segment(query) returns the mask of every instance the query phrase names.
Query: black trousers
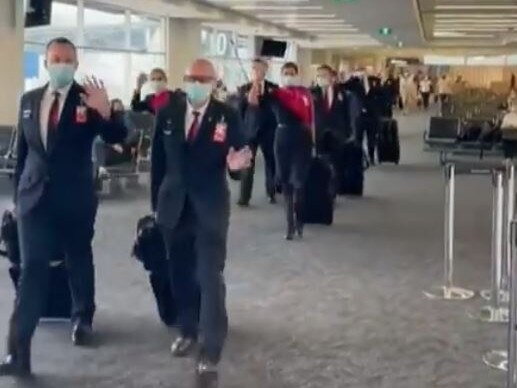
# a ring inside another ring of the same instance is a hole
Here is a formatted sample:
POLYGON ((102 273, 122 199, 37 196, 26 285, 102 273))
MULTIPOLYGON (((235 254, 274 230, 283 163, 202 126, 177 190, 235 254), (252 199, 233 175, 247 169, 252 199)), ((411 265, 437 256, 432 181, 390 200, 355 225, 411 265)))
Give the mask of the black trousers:
POLYGON ((257 138, 250 143, 250 147, 253 153, 252 165, 241 173, 241 181, 239 202, 241 203, 248 204, 252 196, 254 178, 255 168, 255 159, 258 149, 260 149, 264 158, 265 168, 265 175, 266 192, 269 197, 274 197, 276 192, 275 177, 274 139, 275 133, 274 129, 260 130, 257 138))
POLYGON ((45 193, 40 203, 32 211, 18 218, 18 231, 20 240, 21 256, 21 275, 14 310, 11 319, 11 328, 10 333, 16 338, 9 338, 11 342, 26 344, 30 342, 49 294, 49 264, 64 253, 66 262, 73 305, 72 318, 74 322, 80 321, 86 324, 92 324, 95 308, 94 298, 95 290, 93 257, 91 245, 94 233, 94 225, 96 213, 96 206, 92 209, 81 210, 77 213, 63 210, 51 199, 49 194, 45 193))
POLYGON ((426 110, 429 106, 430 98, 430 92, 422 92, 423 105, 426 110))
MULTIPOLYGON (((376 116, 372 115, 367 115, 363 117, 363 130, 366 134, 367 140, 367 145, 370 162, 375 163, 375 151, 377 146, 379 133, 380 129, 380 118, 376 116)), ((362 142, 362 136, 361 138, 361 144, 362 142)))
POLYGON ((187 198, 180 220, 174 229, 163 227, 162 230, 167 252, 172 291, 177 304, 178 324, 182 335, 189 338, 200 339, 201 353, 212 361, 219 362, 228 330, 228 320, 226 308, 226 288, 223 273, 225 265, 227 230, 212 230, 204 226, 201 219, 197 216, 192 205, 187 198))

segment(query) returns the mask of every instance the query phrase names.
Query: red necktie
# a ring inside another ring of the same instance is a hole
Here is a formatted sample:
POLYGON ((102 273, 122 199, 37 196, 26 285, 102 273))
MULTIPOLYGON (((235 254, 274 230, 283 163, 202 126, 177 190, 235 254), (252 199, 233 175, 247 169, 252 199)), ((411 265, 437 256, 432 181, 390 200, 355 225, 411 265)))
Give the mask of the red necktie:
POLYGON ((48 125, 48 132, 53 132, 57 131, 57 129, 59 122, 59 99, 60 95, 57 91, 52 93, 53 97, 53 101, 49 112, 48 125))
POLYGON ((46 148, 49 150, 52 149, 55 143, 57 135, 58 127, 60 119, 59 110, 59 101, 60 95, 57 91, 52 93, 54 98, 49 112, 49 116, 47 130, 46 148))
POLYGON ((331 105, 330 95, 331 91, 328 87, 325 93, 325 100, 326 110, 329 111, 330 111, 331 105))
POLYGON ((199 130, 199 120, 200 112, 196 111, 193 111, 192 114, 194 117, 194 119, 189 129, 188 135, 187 139, 189 143, 195 140, 198 134, 199 130))

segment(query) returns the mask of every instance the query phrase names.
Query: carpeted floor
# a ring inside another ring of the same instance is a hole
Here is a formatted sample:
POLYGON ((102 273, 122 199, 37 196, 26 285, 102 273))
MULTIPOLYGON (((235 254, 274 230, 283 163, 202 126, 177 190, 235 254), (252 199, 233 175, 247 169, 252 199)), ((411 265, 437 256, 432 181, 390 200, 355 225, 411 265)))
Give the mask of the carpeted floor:
MULTIPOLYGON (((386 165, 370 169, 367 174, 366 197, 359 199, 340 199, 333 227, 308 227, 304 242, 283 242, 283 215, 280 205, 268 205, 263 191, 260 171, 252 207, 248 209, 233 208, 227 269, 228 297, 231 329, 220 378, 220 388, 490 388, 503 386, 504 374, 489 370, 481 362, 482 352, 504 346, 506 327, 473 322, 465 313, 482 305, 480 300, 451 303, 425 300, 421 291, 441 281, 443 242, 443 178, 435 157, 422 152, 422 135, 428 119, 423 114, 399 118, 402 138, 402 161, 400 166, 386 165)), ((171 336, 158 320, 146 275, 140 265, 129 257, 136 220, 149 210, 146 191, 125 193, 121 198, 103 200, 99 213, 95 245, 99 309, 96 320, 97 344, 94 349, 76 349, 69 343, 69 326, 47 324, 39 326, 34 344, 34 370, 39 375, 35 386, 63 388, 150 388, 160 387, 181 388, 194 386, 192 360, 173 360, 168 353, 171 336)), ((487 287, 489 278, 491 194, 489 177, 459 177, 457 184, 457 280, 459 284, 477 289, 487 287)), ((13 296, 7 274, 7 262, 0 263, 0 333, 5 334, 13 296)), ((0 388, 23 387, 9 379, 0 380, 0 388)), ((5 189, 1 206, 9 204, 5 189)))

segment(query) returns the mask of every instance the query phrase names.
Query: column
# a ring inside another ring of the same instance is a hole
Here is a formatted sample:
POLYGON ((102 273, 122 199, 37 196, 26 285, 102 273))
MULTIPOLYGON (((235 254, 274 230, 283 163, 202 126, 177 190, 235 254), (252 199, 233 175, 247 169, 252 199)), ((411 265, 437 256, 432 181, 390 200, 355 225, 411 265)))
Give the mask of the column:
POLYGON ((182 87, 183 81, 183 76, 185 71, 192 62, 194 60, 202 55, 201 50, 201 22, 197 20, 178 19, 170 18, 167 24, 166 42, 167 64, 167 71, 169 79, 169 86, 173 88, 182 87))
POLYGON ((23 91, 24 74, 23 61, 24 31, 24 16, 23 1, 13 0, 0 0, 0 51, 5 59, 2 63, 0 74, 0 85, 2 85, 2 93, 0 93, 0 125, 14 125, 17 121, 17 117, 19 100, 23 91))
POLYGON ((311 49, 303 48, 298 47, 297 52, 297 60, 300 70, 301 81, 304 86, 309 86, 314 77, 312 65, 313 61, 313 52, 311 49))

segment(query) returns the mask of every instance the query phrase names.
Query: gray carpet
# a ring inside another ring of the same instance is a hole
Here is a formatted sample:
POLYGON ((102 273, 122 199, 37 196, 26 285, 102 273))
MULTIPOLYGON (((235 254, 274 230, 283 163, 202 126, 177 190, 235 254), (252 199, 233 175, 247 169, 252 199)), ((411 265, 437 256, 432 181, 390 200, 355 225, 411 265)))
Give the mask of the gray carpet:
MULTIPOLYGON (((492 326, 469 320, 465 311, 481 306, 481 300, 449 303, 425 300, 421 291, 441 281, 443 242, 443 179, 435 157, 422 152, 422 135, 427 119, 422 115, 400 118, 403 152, 401 165, 374 167, 367 172, 366 196, 361 199, 340 199, 333 227, 307 227, 305 241, 289 243, 283 241, 283 217, 280 205, 268 205, 259 178, 252 207, 244 210, 233 208, 227 274, 231 330, 220 377, 220 387, 234 388, 489 388, 503 386, 504 374, 489 370, 481 362, 482 352, 504 346, 505 326, 492 326)), ((145 272, 129 255, 136 220, 149 209, 145 191, 125 193, 122 198, 104 200, 99 213, 95 245, 98 292, 97 345, 94 349, 75 349, 69 341, 69 328, 64 325, 40 325, 34 342, 34 369, 38 376, 37 386, 67 388, 194 387, 192 360, 173 360, 168 352, 172 335, 159 323, 145 272)), ((488 177, 462 177, 458 179, 457 240, 457 284, 478 289, 488 286, 490 245, 490 182, 488 177)), ((5 333, 13 296, 5 262, 0 262, 0 333, 5 333)), ((0 388, 22 387, 8 379, 0 380, 0 388)), ((9 203, 4 193, 2 205, 9 203)))

